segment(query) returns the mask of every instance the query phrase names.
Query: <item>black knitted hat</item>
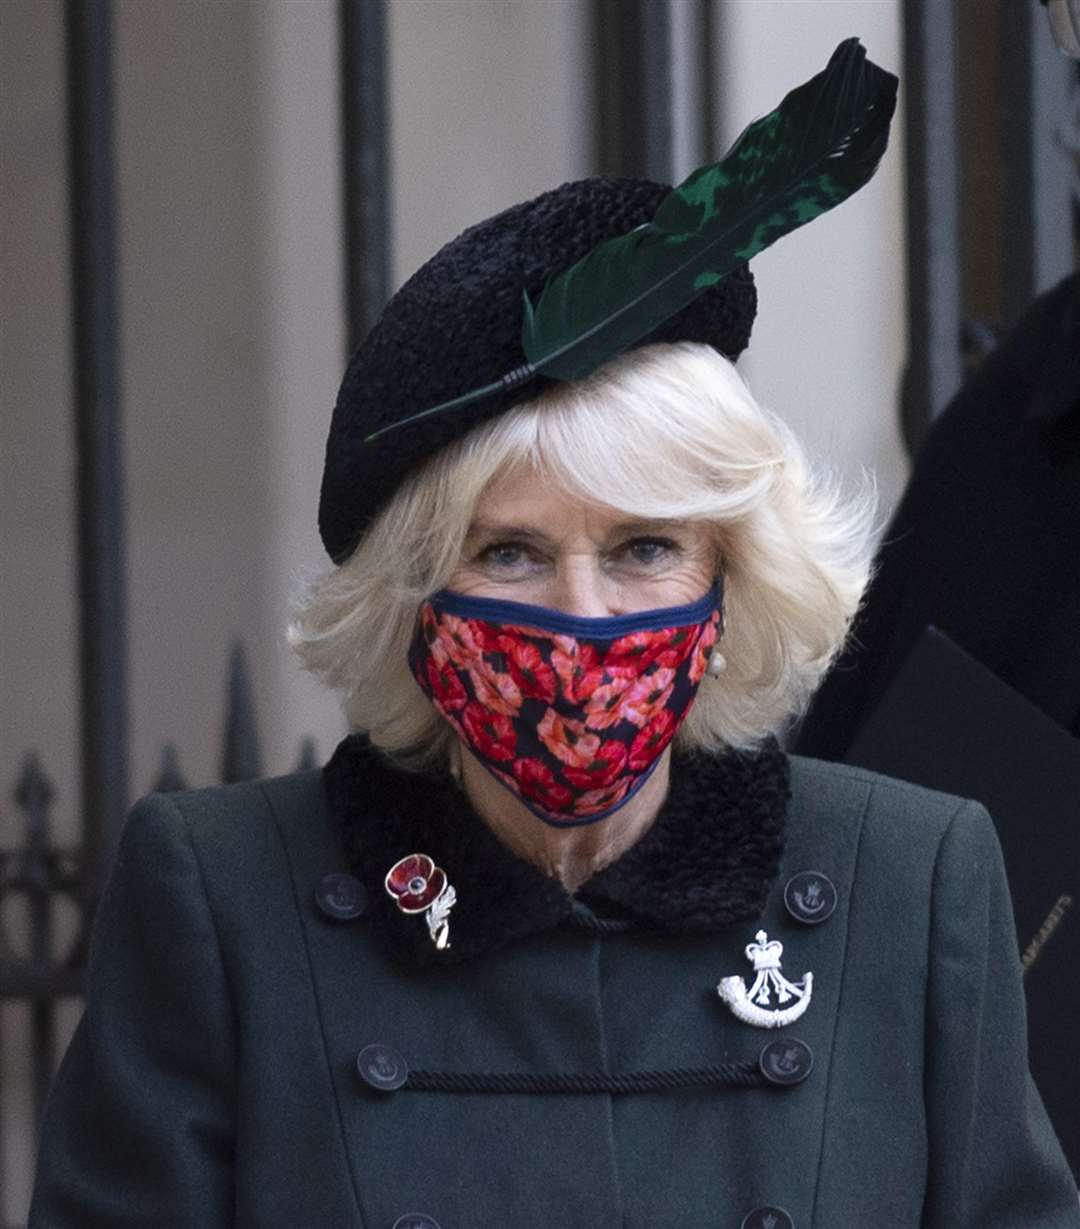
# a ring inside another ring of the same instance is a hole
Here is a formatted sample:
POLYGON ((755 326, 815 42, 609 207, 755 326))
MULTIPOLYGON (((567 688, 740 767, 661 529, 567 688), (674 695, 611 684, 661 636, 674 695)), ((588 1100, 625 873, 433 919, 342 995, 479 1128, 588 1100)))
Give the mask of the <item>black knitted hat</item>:
MULTIPOLYGON (((329 556, 339 564, 350 555, 365 528, 410 470, 475 426, 538 394, 556 381, 543 375, 454 410, 416 421, 365 443, 371 433, 500 378, 522 364, 523 290, 535 299, 550 276, 567 269, 597 245, 651 220, 670 187, 649 181, 618 178, 593 178, 565 184, 471 227, 433 256, 393 296, 378 322, 351 358, 336 402, 327 443, 318 525, 329 556)), ((734 361, 748 343, 757 304, 753 278, 745 264, 635 344, 688 340, 707 343, 734 361)))

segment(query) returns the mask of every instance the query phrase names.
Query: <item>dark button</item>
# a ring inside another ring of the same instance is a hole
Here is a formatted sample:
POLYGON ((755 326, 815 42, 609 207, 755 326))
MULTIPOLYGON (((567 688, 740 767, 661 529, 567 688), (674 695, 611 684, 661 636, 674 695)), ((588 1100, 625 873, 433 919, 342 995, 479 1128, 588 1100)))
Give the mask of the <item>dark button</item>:
POLYGON ((779 1038, 765 1045, 759 1056, 759 1067, 766 1079, 775 1084, 783 1086, 791 1086, 799 1084, 809 1076, 813 1067, 813 1052, 805 1042, 793 1038, 779 1038))
POLYGON ((316 891, 316 902, 324 914, 336 920, 348 921, 362 916, 367 907, 367 891, 363 884, 351 875, 335 872, 323 876, 316 891))
POLYGON ((740 1229, 794 1229, 794 1222, 791 1216, 782 1208, 770 1205, 757 1208, 747 1214, 741 1223, 740 1229))
POLYGON ((356 1065, 361 1078, 372 1088, 381 1092, 395 1091, 403 1086, 408 1076, 408 1068, 401 1055, 391 1047, 380 1043, 374 1043, 363 1048, 357 1056, 356 1065))
POLYGON ((406 1213, 395 1221, 391 1229, 441 1229, 435 1219, 423 1213, 406 1213))
POLYGON ((837 905, 837 891, 830 879, 819 871, 806 871, 795 875, 787 883, 784 890, 784 901, 789 914, 797 921, 808 924, 816 924, 824 921, 832 915, 837 905))

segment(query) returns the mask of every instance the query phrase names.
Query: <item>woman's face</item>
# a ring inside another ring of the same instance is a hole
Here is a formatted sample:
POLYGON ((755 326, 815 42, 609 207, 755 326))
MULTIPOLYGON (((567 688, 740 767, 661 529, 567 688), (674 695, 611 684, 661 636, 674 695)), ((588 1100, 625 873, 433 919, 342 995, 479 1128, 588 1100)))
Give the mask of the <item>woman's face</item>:
POLYGON ((531 467, 521 467, 493 481, 478 500, 460 561, 447 587, 462 594, 513 600, 543 606, 584 617, 603 617, 689 603, 703 596, 716 578, 720 561, 713 528, 700 522, 650 521, 579 500, 548 487, 531 467))

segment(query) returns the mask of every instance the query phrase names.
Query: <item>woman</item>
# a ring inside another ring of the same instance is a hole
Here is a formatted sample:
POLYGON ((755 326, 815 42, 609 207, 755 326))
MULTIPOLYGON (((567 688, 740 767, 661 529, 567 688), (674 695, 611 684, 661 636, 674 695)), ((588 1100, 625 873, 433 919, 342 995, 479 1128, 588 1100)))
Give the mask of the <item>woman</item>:
POLYGON ((51 1094, 32 1226, 354 1226, 423 1229, 499 1226, 925 1226, 1077 1226, 1076 1193, 1026 1072, 1023 1002, 1007 892, 991 824, 979 805, 781 753, 774 734, 803 704, 840 645, 867 578, 869 500, 848 504, 810 471, 789 431, 756 405, 731 365, 748 340, 755 304, 750 274, 741 267, 580 379, 499 378, 521 367, 522 300, 597 247, 653 219, 668 190, 636 180, 590 180, 564 186, 466 231, 406 283, 349 366, 330 428, 319 525, 336 569, 309 594, 291 633, 305 663, 342 692, 355 729, 322 772, 145 800, 131 816, 96 931, 88 1008, 51 1094))

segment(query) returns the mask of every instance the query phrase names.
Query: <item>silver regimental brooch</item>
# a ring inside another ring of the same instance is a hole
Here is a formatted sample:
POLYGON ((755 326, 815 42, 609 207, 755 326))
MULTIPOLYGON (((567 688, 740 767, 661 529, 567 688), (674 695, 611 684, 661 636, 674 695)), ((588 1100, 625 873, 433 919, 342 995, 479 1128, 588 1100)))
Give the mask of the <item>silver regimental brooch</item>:
POLYGON ((399 860, 388 872, 384 880, 387 893, 394 899, 398 909, 407 914, 424 915, 432 941, 439 951, 449 947, 449 913, 456 901, 456 891, 448 882, 445 872, 426 854, 411 854, 399 860))
POLYGON ((748 991, 741 976, 723 977, 717 988, 720 998, 727 1003, 736 1017, 746 1023, 765 1028, 777 1028, 797 1020, 806 1010, 811 1000, 813 976, 808 971, 798 983, 790 981, 781 973, 782 942, 769 940, 764 930, 756 933, 755 942, 745 947, 746 958, 753 963, 755 978, 748 991))

